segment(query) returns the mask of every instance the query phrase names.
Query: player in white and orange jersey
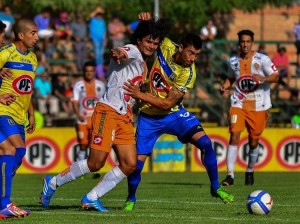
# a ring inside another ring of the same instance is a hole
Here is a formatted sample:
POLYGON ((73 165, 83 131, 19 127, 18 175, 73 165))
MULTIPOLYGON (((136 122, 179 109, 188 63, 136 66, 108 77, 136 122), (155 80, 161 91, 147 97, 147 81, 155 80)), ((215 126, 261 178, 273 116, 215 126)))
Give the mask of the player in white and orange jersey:
POLYGON ((87 152, 90 135, 92 126, 91 123, 91 118, 97 103, 102 97, 104 93, 106 87, 105 83, 95 78, 95 63, 91 61, 86 61, 83 67, 83 79, 75 83, 73 90, 73 96, 72 101, 73 109, 77 117, 76 125, 77 137, 80 146, 80 150, 78 153, 78 160, 82 160, 87 158, 87 152))
POLYGON ((245 175, 245 185, 254 185, 254 176, 253 174, 254 166, 257 160, 260 146, 259 145, 259 139, 266 125, 268 115, 268 111, 271 107, 270 88, 270 84, 278 81, 278 72, 276 68, 269 57, 263 54, 251 50, 254 39, 254 33, 249 30, 242 30, 238 33, 240 52, 239 56, 230 57, 229 65, 232 76, 228 78, 220 89, 221 93, 226 93, 231 86, 235 84, 234 91, 231 97, 231 105, 229 113, 229 120, 230 124, 229 128, 230 132, 230 138, 227 153, 227 176, 222 182, 222 186, 229 186, 234 184, 234 167, 237 157, 241 131, 242 132, 246 127, 248 132, 249 146, 250 147, 248 165, 245 175))
POLYGON ((83 175, 100 170, 104 165, 112 147, 118 156, 119 165, 115 167, 104 176, 102 181, 95 186, 89 193, 84 196, 81 202, 84 208, 93 208, 101 212, 108 212, 98 199, 104 195, 135 170, 137 161, 134 131, 132 120, 132 106, 136 101, 124 93, 123 84, 129 80, 137 85, 141 84, 147 71, 145 63, 145 59, 152 55, 157 49, 164 36, 166 29, 162 20, 154 21, 150 21, 140 22, 133 35, 132 43, 116 49, 112 49, 112 56, 114 60, 110 61, 108 72, 108 81, 106 90, 104 96, 96 106, 92 118, 92 134, 89 145, 90 149, 90 153, 87 159, 76 162, 55 177, 47 176, 44 179, 44 187, 41 196, 41 202, 43 207, 49 207, 51 197, 53 196, 57 187, 61 186, 83 175))

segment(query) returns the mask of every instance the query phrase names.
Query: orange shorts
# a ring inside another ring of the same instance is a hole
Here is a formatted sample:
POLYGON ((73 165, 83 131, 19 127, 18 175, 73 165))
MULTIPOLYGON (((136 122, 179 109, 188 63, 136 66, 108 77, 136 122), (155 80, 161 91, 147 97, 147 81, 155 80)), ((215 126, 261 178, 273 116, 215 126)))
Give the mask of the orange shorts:
POLYGON ((76 126, 77 136, 78 143, 81 144, 85 145, 89 143, 91 128, 91 117, 87 117, 87 124, 82 124, 78 123, 76 126))
POLYGON ((241 108, 232 107, 230 108, 229 117, 230 121, 229 119, 230 124, 229 128, 230 132, 242 132, 246 127, 250 136, 254 139, 258 139, 262 133, 266 126, 267 121, 268 117, 268 112, 266 111, 250 111, 241 109, 241 108))
POLYGON ((107 152, 110 152, 112 145, 131 145, 136 144, 135 139, 134 132, 134 128, 131 119, 125 115, 121 115, 117 113, 114 109, 107 105, 98 102, 94 111, 92 118, 92 131, 91 135, 90 148, 107 152))

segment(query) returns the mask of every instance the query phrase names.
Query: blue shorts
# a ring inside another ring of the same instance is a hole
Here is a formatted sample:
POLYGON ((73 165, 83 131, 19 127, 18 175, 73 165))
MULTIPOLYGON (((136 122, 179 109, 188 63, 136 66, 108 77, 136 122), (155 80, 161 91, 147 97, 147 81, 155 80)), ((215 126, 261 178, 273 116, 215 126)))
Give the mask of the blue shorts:
POLYGON ((168 134, 177 136, 178 140, 184 143, 189 142, 191 138, 194 134, 198 132, 203 131, 200 121, 191 113, 186 110, 187 109, 182 108, 180 110, 167 115, 160 116, 150 115, 140 112, 137 123, 136 137, 137 151, 137 155, 148 155, 152 154, 153 149, 156 142, 159 137, 163 134, 168 134))
POLYGON ((17 124, 14 120, 14 119, 9 116, 0 116, 0 144, 10 136, 12 135, 19 134, 25 143, 25 134, 24 125, 17 124))

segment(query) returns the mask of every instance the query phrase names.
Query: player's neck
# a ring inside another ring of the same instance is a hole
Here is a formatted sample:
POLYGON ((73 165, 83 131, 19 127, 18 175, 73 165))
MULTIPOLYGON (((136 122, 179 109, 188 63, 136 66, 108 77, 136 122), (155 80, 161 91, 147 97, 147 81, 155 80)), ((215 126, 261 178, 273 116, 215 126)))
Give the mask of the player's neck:
POLYGON ((241 52, 240 57, 243 59, 247 59, 253 56, 254 52, 253 51, 249 51, 251 52, 245 53, 241 52))
POLYGON ((24 54, 28 53, 28 48, 20 41, 16 41, 15 43, 14 41, 15 47, 16 45, 17 50, 24 54))

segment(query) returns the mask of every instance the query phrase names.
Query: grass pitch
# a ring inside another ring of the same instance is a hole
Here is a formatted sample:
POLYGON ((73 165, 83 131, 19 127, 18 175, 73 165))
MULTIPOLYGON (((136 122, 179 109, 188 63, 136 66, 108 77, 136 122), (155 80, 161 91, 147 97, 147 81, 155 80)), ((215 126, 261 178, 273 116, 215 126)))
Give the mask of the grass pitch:
MULTIPOLYGON (((209 181, 206 173, 150 173, 144 174, 137 196, 138 200, 134 212, 123 212, 122 207, 127 193, 127 184, 125 180, 101 199, 102 203, 111 210, 107 213, 101 213, 83 210, 80 203, 81 199, 100 179, 92 179, 92 175, 87 175, 84 179, 80 179, 59 188, 51 202, 50 209, 43 209, 39 203, 39 195, 42 189, 42 175, 31 175, 19 174, 15 176, 12 199, 21 208, 31 210, 31 215, 22 219, 10 219, 1 221, 1 223, 58 224, 94 224, 98 223, 119 224, 155 224, 198 223, 205 224, 224 223, 237 224, 252 223, 256 224, 275 223, 281 224, 286 223, 300 223, 300 195, 299 190, 300 176, 299 172, 289 173, 284 172, 274 173, 255 173, 255 186, 244 186, 244 173, 237 173, 235 179, 235 185, 228 190, 236 196, 235 202, 228 204, 223 204, 220 200, 211 197, 209 191, 209 181), (274 203, 271 212, 267 215, 252 215, 248 213, 245 206, 247 195, 253 191, 258 189, 266 190, 273 197, 274 203)), ((221 173, 219 179, 225 178, 225 174, 221 173)))

